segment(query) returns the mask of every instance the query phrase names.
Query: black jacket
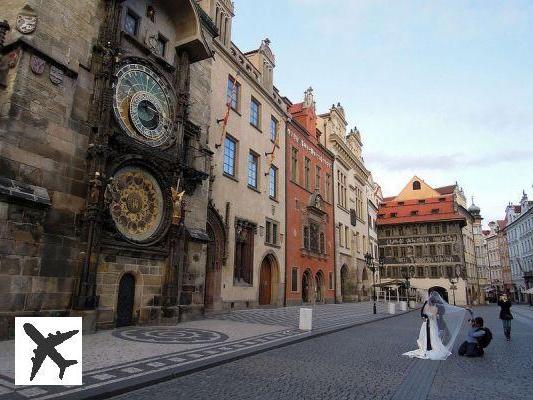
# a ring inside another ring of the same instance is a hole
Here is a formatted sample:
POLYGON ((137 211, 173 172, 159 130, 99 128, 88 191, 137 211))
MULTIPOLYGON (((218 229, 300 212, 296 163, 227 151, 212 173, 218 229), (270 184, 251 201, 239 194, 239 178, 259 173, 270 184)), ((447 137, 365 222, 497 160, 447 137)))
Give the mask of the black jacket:
POLYGON ((500 308, 500 313, 499 318, 503 320, 509 320, 513 319, 510 309, 513 303, 509 300, 505 301, 505 302, 500 300, 499 302, 498 300, 498 305, 500 308))

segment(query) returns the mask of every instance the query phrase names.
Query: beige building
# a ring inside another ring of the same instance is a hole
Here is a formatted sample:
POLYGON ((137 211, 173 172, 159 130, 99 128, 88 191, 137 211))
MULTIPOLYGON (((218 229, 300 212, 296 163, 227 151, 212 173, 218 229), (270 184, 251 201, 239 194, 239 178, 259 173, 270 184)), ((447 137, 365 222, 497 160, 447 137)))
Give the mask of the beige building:
MULTIPOLYGON (((383 200, 383 197, 380 185, 375 182, 371 174, 369 174, 366 186, 366 190, 368 221, 368 252, 373 256, 373 262, 377 265, 379 262, 379 249, 378 242, 377 221, 379 206, 383 200)), ((363 282, 365 286, 373 284, 372 280, 372 276, 368 276, 368 282, 363 282)), ((375 282, 379 282, 379 271, 376 269, 375 276, 375 282)), ((371 271, 369 271, 370 275, 371 271)))
POLYGON ((490 282, 488 275, 488 255, 486 238, 483 232, 481 212, 480 208, 474 204, 472 199, 472 204, 468 209, 469 213, 473 216, 473 223, 472 223, 474 239, 474 246, 476 258, 477 278, 477 282, 479 286, 479 298, 474 300, 480 304, 484 304, 486 291, 489 287, 490 282))
POLYGON ((360 132, 356 128, 347 133, 347 124, 344 110, 341 105, 332 105, 328 113, 319 115, 317 119, 317 127, 323 134, 324 145, 335 154, 334 172, 335 180, 335 207, 336 277, 336 291, 337 301, 357 301, 370 295, 371 289, 368 284, 370 275, 366 267, 364 256, 369 247, 369 239, 366 188, 369 172, 364 165, 362 157, 362 144, 360 132))
POLYGON ((285 138, 286 106, 273 84, 275 61, 268 39, 263 40, 258 49, 243 53, 232 41, 231 32, 234 13, 233 4, 230 0, 202 0, 198 3, 215 23, 221 35, 213 41, 215 56, 212 66, 210 103, 211 107, 211 122, 209 145, 213 155, 208 219, 211 223, 210 234, 212 242, 208 260, 206 286, 206 307, 211 309, 252 307, 259 305, 283 305, 285 274, 285 138))

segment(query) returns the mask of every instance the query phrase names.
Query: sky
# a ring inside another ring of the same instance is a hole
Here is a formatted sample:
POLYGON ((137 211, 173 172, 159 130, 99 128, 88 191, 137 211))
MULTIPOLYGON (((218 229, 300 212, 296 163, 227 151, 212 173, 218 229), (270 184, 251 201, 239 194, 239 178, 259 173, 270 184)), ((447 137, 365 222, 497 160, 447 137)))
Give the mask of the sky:
POLYGON ((482 211, 485 226, 490 220, 503 219, 506 205, 510 202, 518 203, 524 189, 533 200, 533 22, 533 0, 387 0, 235 0, 235 14, 232 29, 232 39, 243 52, 258 48, 262 39, 269 37, 276 60, 274 79, 276 87, 293 102, 302 101, 304 89, 313 86, 318 113, 327 112, 332 105, 341 102, 351 129, 356 125, 362 134, 364 163, 382 188, 384 196, 396 195, 415 174, 434 188, 459 182, 470 204, 471 195, 482 211))

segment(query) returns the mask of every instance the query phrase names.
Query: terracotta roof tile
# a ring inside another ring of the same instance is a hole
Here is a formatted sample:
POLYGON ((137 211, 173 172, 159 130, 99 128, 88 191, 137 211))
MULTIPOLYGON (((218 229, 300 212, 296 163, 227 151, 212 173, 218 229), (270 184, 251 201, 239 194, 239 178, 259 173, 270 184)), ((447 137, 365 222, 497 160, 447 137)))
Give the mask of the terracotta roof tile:
POLYGON ((292 104, 289 108, 289 113, 294 114, 301 112, 302 112, 304 103, 303 102, 301 103, 292 104))
POLYGON ((452 194, 454 191, 456 187, 455 183, 454 185, 450 185, 437 188, 435 188, 436 191, 443 195, 446 194, 452 194))
POLYGON ((378 225, 390 225, 421 222, 448 221, 456 220, 465 222, 465 217, 456 210, 455 203, 452 195, 445 195, 440 198, 429 198, 421 200, 389 201, 383 202, 380 206, 378 212, 378 217, 377 221, 378 225))

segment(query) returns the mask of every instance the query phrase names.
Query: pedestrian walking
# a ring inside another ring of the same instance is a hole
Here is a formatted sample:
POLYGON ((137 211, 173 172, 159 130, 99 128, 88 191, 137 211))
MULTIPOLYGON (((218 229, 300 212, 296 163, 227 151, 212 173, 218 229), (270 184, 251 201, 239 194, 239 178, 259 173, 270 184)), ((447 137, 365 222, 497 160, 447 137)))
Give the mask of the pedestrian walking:
POLYGON ((505 293, 498 299, 498 305, 500 308, 500 315, 499 317, 502 321, 503 328, 506 339, 510 342, 511 336, 511 322, 513 318, 512 314, 510 308, 511 310, 512 303, 505 293))

